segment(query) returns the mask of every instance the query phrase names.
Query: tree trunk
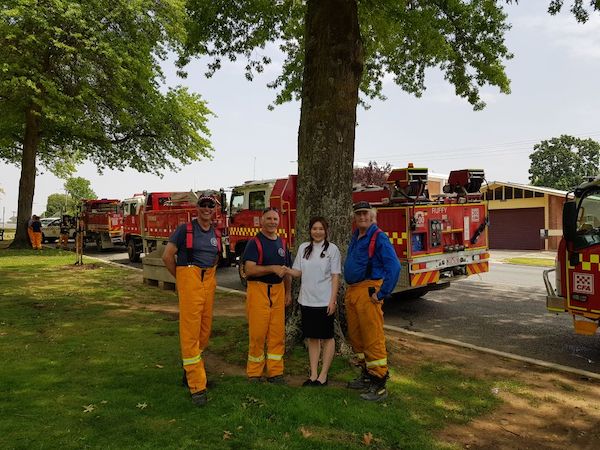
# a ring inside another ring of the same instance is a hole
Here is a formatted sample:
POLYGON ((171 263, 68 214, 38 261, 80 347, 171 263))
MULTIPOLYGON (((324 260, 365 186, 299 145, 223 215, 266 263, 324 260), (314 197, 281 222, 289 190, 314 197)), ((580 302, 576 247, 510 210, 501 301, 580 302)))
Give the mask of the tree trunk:
POLYGON ((26 112, 26 118, 21 167, 21 173, 19 185, 19 191, 17 221, 17 226, 14 242, 9 246, 12 248, 25 248, 30 247, 29 237, 27 231, 27 226, 32 214, 32 208, 35 189, 36 165, 36 156, 38 147, 40 140, 40 111, 37 105, 32 104, 26 112))
MULTIPOLYGON (((303 79, 301 113, 298 140, 298 178, 296 234, 296 244, 309 240, 308 224, 310 218, 317 215, 325 217, 329 223, 329 240, 337 245, 344 256, 350 236, 352 183, 355 139, 356 113, 359 86, 363 70, 363 50, 359 27, 357 1, 353 0, 308 0, 305 20, 305 55, 303 79)), ((293 329, 287 337, 297 336, 293 329)), ((289 324, 295 322, 293 317, 289 324)))
POLYGON ((296 232, 298 244, 308 239, 307 225, 311 216, 323 215, 330 223, 329 237, 345 255, 351 222, 351 202, 356 120, 356 109, 358 101, 358 91, 363 69, 363 51, 359 28, 357 0, 308 0, 305 22, 305 55, 301 112, 298 141, 298 202, 296 232))

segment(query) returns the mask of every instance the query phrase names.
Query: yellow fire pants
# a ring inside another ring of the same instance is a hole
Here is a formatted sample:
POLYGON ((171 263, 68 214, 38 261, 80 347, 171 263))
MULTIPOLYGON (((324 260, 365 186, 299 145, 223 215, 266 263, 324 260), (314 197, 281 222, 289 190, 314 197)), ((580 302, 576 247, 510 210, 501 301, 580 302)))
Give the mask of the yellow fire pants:
POLYGON ((32 245, 33 249, 37 249, 41 250, 42 248, 42 232, 32 232, 32 245))
POLYGON ((345 302, 348 330, 348 338, 361 366, 367 370, 369 374, 379 378, 385 377, 387 373, 387 355, 383 325, 384 324, 382 306, 371 301, 368 291, 369 287, 373 287, 378 290, 383 280, 365 280, 347 287, 345 298, 345 302))
POLYGON ((176 281, 179 300, 179 322, 180 342, 183 366, 185 371, 189 389, 192 394, 206 389, 206 375, 202 353, 208 344, 211 331, 213 310, 214 296, 216 286, 215 267, 205 269, 195 266, 177 266, 176 271, 176 281))
POLYGON ((249 346, 247 366, 247 377, 262 377, 265 366, 265 341, 266 343, 266 367, 267 377, 282 375, 284 370, 283 358, 285 347, 285 289, 284 282, 272 285, 257 281, 248 281, 246 309, 249 326, 249 346))
POLYGON ((33 235, 33 229, 30 227, 27 228, 27 233, 31 244, 33 248, 33 240, 34 242, 33 235))

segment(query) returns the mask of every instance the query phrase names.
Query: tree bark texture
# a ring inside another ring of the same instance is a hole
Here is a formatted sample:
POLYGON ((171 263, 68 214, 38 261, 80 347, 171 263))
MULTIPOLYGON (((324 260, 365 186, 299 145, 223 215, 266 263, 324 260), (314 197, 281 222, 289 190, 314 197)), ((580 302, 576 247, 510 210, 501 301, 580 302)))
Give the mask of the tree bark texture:
POLYGON ((32 104, 27 110, 25 114, 25 129, 23 143, 23 151, 21 165, 21 173, 19 187, 17 226, 14 240, 10 247, 13 248, 23 248, 30 247, 30 244, 27 232, 27 226, 32 214, 32 208, 35 189, 36 165, 36 159, 37 151, 40 140, 40 111, 37 105, 32 104))
POLYGON ((363 50, 359 27, 357 1, 353 0, 308 0, 305 22, 305 58, 303 79, 301 113, 298 140, 298 203, 296 233, 298 244, 308 239, 309 234, 307 228, 310 217, 317 215, 324 216, 330 224, 329 238, 345 254, 351 223, 351 203, 356 117, 359 86, 363 70, 363 50))
MULTIPOLYGON (((308 223, 312 216, 324 216, 329 223, 328 239, 339 247, 343 257, 346 252, 351 226, 351 205, 356 116, 359 86, 363 70, 363 49, 358 20, 358 9, 356 0, 308 0, 305 20, 305 51, 301 111, 298 139, 298 164, 296 246, 309 239, 308 223)), ((299 308, 295 308, 288 319, 288 346, 298 337, 299 308)), ((346 348, 341 331, 337 326, 337 343, 345 354, 346 348)), ((343 322, 343 309, 337 309, 342 316, 337 318, 343 322)))

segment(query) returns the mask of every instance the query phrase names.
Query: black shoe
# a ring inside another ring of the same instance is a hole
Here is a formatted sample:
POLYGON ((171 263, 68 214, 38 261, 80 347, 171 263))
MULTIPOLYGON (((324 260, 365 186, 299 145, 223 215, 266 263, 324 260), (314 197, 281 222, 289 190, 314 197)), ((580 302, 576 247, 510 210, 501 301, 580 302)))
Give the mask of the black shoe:
POLYGON ((318 384, 317 380, 312 380, 309 378, 301 385, 304 387, 314 386, 318 384))
POLYGON ((200 407, 206 405, 207 401, 207 395, 206 390, 205 390, 198 392, 194 393, 191 395, 192 401, 195 405, 200 407))
POLYGON ((262 381, 261 378, 262 377, 249 377, 248 380, 249 383, 254 384, 260 383, 262 381))
POLYGON ((314 384, 315 386, 319 387, 323 387, 328 385, 328 380, 325 380, 325 382, 322 382, 317 379, 314 384))
POLYGON ((286 383, 284 379, 283 375, 276 375, 278 376, 269 377, 267 380, 269 383, 281 385, 285 385, 286 383))

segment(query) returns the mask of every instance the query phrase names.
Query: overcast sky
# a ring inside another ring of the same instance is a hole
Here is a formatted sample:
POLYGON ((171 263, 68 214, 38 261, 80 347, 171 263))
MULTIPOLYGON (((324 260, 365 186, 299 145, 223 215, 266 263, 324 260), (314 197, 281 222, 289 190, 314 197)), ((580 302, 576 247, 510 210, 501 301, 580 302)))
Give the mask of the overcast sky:
MULTIPOLYGON (((384 91, 388 101, 373 101, 368 112, 359 107, 355 162, 376 161, 381 164, 390 163, 395 167, 404 167, 409 161, 438 173, 446 173, 454 169, 483 168, 489 181, 528 182, 529 155, 535 142, 565 134, 600 140, 600 21, 597 15, 585 25, 578 24, 568 13, 553 18, 544 12, 548 1, 535 1, 506 6, 513 29, 507 34, 507 45, 515 57, 506 63, 512 94, 503 95, 493 88, 483 88, 487 108, 476 113, 466 101, 454 95, 453 89, 436 70, 428 72, 426 92, 420 100, 405 94, 391 80, 386 80, 384 91)), ((205 67, 201 61, 190 65, 188 80, 177 79, 172 63, 165 66, 169 84, 183 84, 200 93, 217 117, 209 121, 215 150, 213 159, 197 162, 176 173, 164 173, 163 178, 131 171, 107 171, 101 176, 91 164, 82 165, 75 175, 88 178, 99 197, 122 199, 143 191, 169 191, 230 187, 251 179, 275 178, 296 172, 299 103, 291 103, 268 112, 267 105, 273 101, 275 92, 265 86, 278 75, 278 63, 252 82, 245 81, 241 62, 226 65, 210 80, 203 77, 205 67)), ((4 206, 6 220, 17 210, 19 168, 0 163, 0 185, 6 192, 0 195, 0 215, 4 206)), ((63 191, 63 181, 48 173, 37 176, 33 213, 44 212, 48 194, 63 191)))

